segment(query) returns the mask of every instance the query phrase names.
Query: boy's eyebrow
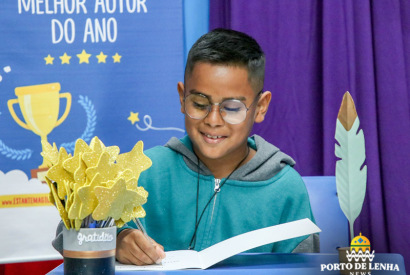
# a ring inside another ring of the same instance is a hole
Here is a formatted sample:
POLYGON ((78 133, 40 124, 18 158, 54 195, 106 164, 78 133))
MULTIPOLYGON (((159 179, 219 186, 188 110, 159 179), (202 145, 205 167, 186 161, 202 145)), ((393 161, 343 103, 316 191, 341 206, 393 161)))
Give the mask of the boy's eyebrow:
MULTIPOLYGON (((203 92, 193 89, 188 92, 191 94, 198 94, 202 95, 206 97, 211 101, 212 97, 203 92)), ((235 99, 241 101, 246 101, 246 97, 242 96, 237 96, 239 97, 224 97, 223 96, 222 101, 231 99, 235 99)))

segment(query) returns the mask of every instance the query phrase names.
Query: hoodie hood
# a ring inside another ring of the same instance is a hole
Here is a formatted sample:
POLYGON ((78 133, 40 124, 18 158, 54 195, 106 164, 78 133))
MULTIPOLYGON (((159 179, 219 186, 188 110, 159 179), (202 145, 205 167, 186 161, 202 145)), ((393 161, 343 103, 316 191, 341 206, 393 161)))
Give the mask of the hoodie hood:
MULTIPOLYGON (((254 135, 248 138, 248 145, 257 152, 254 157, 244 165, 240 167, 231 175, 230 179, 241 181, 262 181, 270 179, 282 170, 287 165, 294 166, 295 162, 291 157, 280 151, 280 149, 271 144, 258 135, 254 135)), ((188 136, 181 139, 174 138, 176 137, 171 138, 165 146, 181 154, 187 166, 195 172, 198 172, 198 161, 199 163, 199 173, 208 176, 212 175, 211 171, 201 162, 193 152, 192 143, 188 136)))

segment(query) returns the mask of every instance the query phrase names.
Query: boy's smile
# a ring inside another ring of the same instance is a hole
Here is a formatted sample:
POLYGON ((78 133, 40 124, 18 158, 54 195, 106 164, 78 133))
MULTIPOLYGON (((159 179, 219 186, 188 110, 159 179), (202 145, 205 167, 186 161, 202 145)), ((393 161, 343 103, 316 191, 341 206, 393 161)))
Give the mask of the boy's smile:
POLYGON ((195 119, 185 114, 185 122, 186 130, 193 144, 194 151, 204 164, 213 172, 212 166, 235 166, 247 155, 247 139, 252 129, 253 123, 262 121, 268 105, 270 100, 270 93, 259 96, 252 87, 248 79, 248 72, 245 67, 237 66, 215 65, 198 61, 195 65, 192 73, 186 75, 185 85, 179 81, 178 85, 178 89, 181 105, 181 112, 185 113, 184 102, 184 98, 192 94, 200 94, 208 98, 211 103, 220 103, 224 100, 229 99, 234 99, 239 100, 245 104, 247 108, 252 104, 243 122, 236 124, 230 124, 223 119, 218 105, 212 105, 212 109, 205 118, 199 119, 195 119))

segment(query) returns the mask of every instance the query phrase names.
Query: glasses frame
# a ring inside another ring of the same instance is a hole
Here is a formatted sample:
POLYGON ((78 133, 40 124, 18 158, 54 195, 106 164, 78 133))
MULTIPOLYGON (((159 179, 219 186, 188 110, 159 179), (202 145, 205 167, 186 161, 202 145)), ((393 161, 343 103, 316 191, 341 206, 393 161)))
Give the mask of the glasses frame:
POLYGON ((219 103, 212 103, 208 96, 201 94, 196 94, 205 98, 209 101, 210 105, 208 106, 206 115, 201 118, 197 118, 190 116, 186 110, 186 105, 185 107, 187 97, 194 94, 192 94, 186 95, 183 100, 184 102, 184 106, 185 114, 189 116, 190 118, 198 120, 206 118, 208 116, 212 109, 213 105, 215 105, 219 106, 219 112, 224 121, 232 125, 239 124, 246 120, 247 114, 247 113, 252 106, 256 101, 263 91, 263 88, 255 97, 251 104, 250 104, 248 108, 245 103, 239 100, 235 99, 226 99, 219 103), (221 106, 225 101, 234 101, 242 103, 245 107, 246 111, 246 114, 244 118, 241 122, 235 123, 231 123, 227 121, 226 121, 222 115, 222 111, 221 106))

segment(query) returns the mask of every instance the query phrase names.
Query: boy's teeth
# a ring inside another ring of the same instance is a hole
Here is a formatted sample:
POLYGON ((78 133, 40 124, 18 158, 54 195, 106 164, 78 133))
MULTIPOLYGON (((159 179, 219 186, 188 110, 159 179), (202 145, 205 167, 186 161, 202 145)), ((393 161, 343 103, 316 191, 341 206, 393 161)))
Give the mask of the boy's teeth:
POLYGON ((220 138, 223 136, 213 136, 206 134, 205 135, 209 138, 216 139, 216 138, 220 138))

